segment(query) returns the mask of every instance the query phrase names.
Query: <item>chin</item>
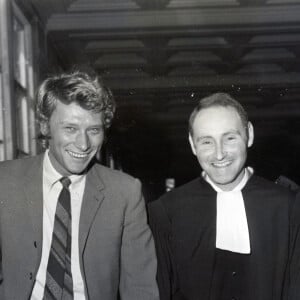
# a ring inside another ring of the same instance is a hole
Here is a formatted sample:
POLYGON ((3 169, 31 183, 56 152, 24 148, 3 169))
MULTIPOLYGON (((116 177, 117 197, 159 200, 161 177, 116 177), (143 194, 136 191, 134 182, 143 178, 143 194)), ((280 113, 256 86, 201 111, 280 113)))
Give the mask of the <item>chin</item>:
POLYGON ((86 169, 87 168, 86 166, 84 167, 78 168, 74 167, 76 168, 72 167, 68 168, 68 172, 72 175, 79 175, 83 173, 86 169))

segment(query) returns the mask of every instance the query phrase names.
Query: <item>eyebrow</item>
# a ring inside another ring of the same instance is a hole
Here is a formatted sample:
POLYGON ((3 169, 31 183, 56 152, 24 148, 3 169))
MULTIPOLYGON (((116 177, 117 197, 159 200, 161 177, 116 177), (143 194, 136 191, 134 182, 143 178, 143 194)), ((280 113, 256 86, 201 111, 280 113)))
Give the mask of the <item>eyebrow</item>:
POLYGON ((241 135, 242 133, 238 130, 235 130, 227 132, 223 135, 233 134, 236 134, 241 135))
POLYGON ((212 139, 212 137, 210 136, 201 136, 196 138, 196 142, 206 139, 212 139))
MULTIPOLYGON (((60 125, 67 126, 71 126, 76 127, 80 126, 80 122, 79 124, 77 123, 75 123, 71 121, 70 122, 68 121, 62 120, 64 121, 59 122, 60 125)), ((90 124, 92 125, 88 126, 88 128, 104 128, 104 124, 90 124)))

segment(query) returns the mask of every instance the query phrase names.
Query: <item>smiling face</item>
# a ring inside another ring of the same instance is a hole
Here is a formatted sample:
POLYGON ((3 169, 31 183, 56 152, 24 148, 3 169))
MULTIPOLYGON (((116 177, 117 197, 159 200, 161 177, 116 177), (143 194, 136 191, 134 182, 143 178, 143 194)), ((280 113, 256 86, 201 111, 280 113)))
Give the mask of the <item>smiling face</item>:
POLYGON ((235 109, 229 106, 225 107, 221 106, 213 106, 199 111, 192 125, 193 133, 189 138, 193 153, 197 156, 199 162, 202 168, 213 182, 223 190, 231 190, 239 183, 243 176, 244 172, 244 167, 247 156, 247 148, 252 145, 254 136, 253 127, 249 121, 248 128, 244 128, 239 115, 235 109), (248 139, 247 137, 248 130, 248 139))
POLYGON ((49 143, 49 155, 51 162, 56 170, 63 176, 68 176, 74 174, 80 174, 84 172, 91 161, 101 147, 104 137, 103 117, 102 112, 97 113, 81 108, 78 104, 74 103, 67 105, 59 101, 57 101, 56 107, 51 116, 48 124, 41 124, 41 132, 45 135, 49 134, 51 137, 49 143))

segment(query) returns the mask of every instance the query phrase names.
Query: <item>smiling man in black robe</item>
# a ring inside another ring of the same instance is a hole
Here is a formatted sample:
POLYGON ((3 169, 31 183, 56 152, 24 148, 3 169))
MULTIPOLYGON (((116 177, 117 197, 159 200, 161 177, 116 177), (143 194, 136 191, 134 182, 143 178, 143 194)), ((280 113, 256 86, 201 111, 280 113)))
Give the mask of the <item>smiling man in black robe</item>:
POLYGON ((199 300, 223 300, 227 299, 246 300, 278 300, 282 299, 284 281, 289 257, 289 231, 290 208, 294 195, 286 189, 256 175, 251 167, 246 167, 247 149, 252 146, 254 138, 254 130, 243 107, 229 95, 224 93, 216 93, 199 101, 189 120, 189 139, 193 153, 197 158, 202 169, 200 177, 166 194, 149 205, 150 222, 155 239, 158 258, 158 282, 162 299, 199 300))

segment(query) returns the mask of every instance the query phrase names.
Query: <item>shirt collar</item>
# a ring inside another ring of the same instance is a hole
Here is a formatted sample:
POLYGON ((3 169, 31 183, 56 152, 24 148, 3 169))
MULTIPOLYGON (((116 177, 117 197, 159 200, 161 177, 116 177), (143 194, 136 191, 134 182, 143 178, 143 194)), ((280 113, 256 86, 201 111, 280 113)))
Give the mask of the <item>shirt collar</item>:
MULTIPOLYGON (((52 164, 50 159, 49 156, 49 150, 48 148, 45 152, 43 164, 43 169, 44 177, 47 183, 51 186, 52 186, 64 176, 62 175, 58 172, 56 170, 52 164)), ((73 174, 73 175, 68 176, 73 184, 78 184, 82 181, 86 174, 80 175, 73 174)))
POLYGON ((56 171, 51 162, 49 156, 49 152, 48 148, 45 152, 43 164, 43 168, 44 178, 47 183, 51 186, 52 186, 58 181, 59 181, 62 176, 61 174, 56 171))

